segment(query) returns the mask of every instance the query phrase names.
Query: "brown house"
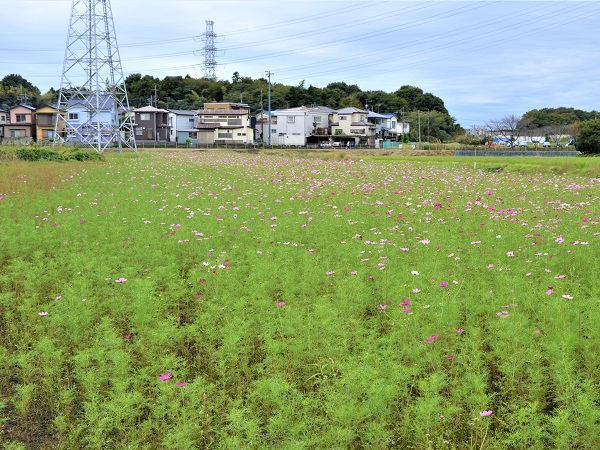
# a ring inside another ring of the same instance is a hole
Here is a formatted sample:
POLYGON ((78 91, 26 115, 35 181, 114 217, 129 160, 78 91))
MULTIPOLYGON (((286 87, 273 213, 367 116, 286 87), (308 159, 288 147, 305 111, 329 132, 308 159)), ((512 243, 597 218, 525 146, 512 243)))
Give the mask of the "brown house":
POLYGON ((169 113, 167 110, 156 108, 152 106, 144 106, 146 107, 138 108, 133 110, 134 116, 134 129, 136 141, 151 141, 155 142, 162 141, 168 141, 170 136, 169 129, 170 129, 168 117, 169 113))

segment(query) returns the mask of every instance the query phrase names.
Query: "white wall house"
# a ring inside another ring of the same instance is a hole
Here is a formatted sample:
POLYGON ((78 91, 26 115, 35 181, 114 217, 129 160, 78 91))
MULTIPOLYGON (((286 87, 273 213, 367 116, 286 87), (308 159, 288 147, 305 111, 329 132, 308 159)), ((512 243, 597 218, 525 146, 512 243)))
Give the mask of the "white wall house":
POLYGON ((382 113, 381 115, 386 117, 386 127, 388 128, 389 132, 391 138, 397 138, 397 140, 400 140, 401 136, 410 132, 410 128, 409 123, 404 121, 401 119, 399 120, 396 114, 392 113, 382 113))
POLYGON ((186 140, 190 139, 190 143, 195 144, 197 143, 197 135, 198 131, 195 125, 197 111, 177 110, 168 110, 168 121, 170 128, 168 142, 176 142, 185 145, 188 141, 186 140))
POLYGON ((329 114, 319 109, 302 106, 302 107, 283 109, 276 110, 277 123, 271 126, 271 145, 296 146, 306 146, 308 137, 321 135, 325 138, 329 123, 329 114))
POLYGON ((106 144, 113 137, 113 131, 117 124, 116 104, 114 100, 111 96, 104 95, 98 98, 98 113, 94 113, 96 106, 96 97, 89 100, 78 98, 70 99, 67 105, 66 122, 67 120, 66 142, 88 142, 97 140, 97 134, 102 144, 106 144))

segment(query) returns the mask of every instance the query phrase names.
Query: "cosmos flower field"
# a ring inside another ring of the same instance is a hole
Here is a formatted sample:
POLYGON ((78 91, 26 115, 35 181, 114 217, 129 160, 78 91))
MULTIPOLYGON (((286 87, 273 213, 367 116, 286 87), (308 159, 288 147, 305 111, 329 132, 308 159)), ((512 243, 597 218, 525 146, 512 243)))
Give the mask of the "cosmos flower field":
POLYGON ((600 179, 560 174, 514 173, 417 160, 404 162, 321 159, 211 151, 108 156, 105 162, 19 164, 0 166, 0 440, 4 449, 48 448, 193 449, 595 449, 600 441, 600 247, 600 179))

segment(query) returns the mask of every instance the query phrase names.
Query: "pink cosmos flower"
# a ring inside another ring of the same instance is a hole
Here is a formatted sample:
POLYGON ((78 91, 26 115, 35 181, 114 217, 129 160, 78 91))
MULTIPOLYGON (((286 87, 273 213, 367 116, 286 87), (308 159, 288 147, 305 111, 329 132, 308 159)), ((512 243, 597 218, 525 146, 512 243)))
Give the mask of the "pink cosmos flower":
POLYGON ((411 308, 405 308, 401 311, 404 313, 409 313, 411 310, 411 308))
POLYGON ((161 374, 160 374, 158 378, 161 381, 167 381, 171 379, 172 377, 172 373, 168 372, 166 372, 161 374))
POLYGON ((553 286, 548 286, 548 290, 546 291, 546 295, 551 295, 553 292, 553 286))
POLYGON ((535 331, 536 334, 541 334, 541 330, 538 329, 536 330, 535 331))
POLYGON ((407 299, 403 299, 401 303, 401 306, 406 306, 410 305, 411 301, 407 299))
POLYGON ((563 298, 570 300, 574 299, 573 298, 571 295, 567 294, 563 294, 562 297, 563 298))
POLYGON ((381 303, 378 307, 379 312, 380 311, 383 311, 387 309, 387 305, 382 305, 381 303))
POLYGON ((185 386, 189 383, 185 382, 178 382, 177 381, 176 386, 181 387, 185 386))
POLYGON ((447 360, 450 360, 454 359, 454 355, 448 355, 444 358, 447 360))
POLYGON ((40 316, 44 316, 48 315, 48 312, 46 311, 42 311, 38 313, 40 316))
POLYGON ((440 287, 444 287, 448 286, 449 283, 445 281, 443 282, 441 282, 439 286, 440 287))
POLYGON ((124 338, 129 339, 132 337, 132 334, 128 333, 124 335, 124 338))
POLYGON ((54 299, 59 300, 63 297, 61 295, 57 295, 59 296, 55 296, 57 297, 54 299))
POLYGON ((329 271, 325 273, 328 275, 332 275, 336 272, 332 271, 329 271))
POLYGON ((493 411, 491 410, 488 410, 480 412, 480 416, 483 417, 489 416, 492 415, 493 411))
POLYGON ((429 336, 429 338, 424 341, 427 343, 431 343, 435 341, 440 335, 438 334, 433 335, 429 336))
POLYGON ((283 301, 279 302, 277 305, 278 307, 282 307, 285 306, 286 303, 283 301))
POLYGON ((416 288, 412 290, 413 293, 417 293, 421 292, 421 290, 417 288, 416 288))
POLYGON ((461 333, 465 332, 464 331, 464 329, 460 328, 459 329, 455 329, 455 332, 460 334, 461 333))

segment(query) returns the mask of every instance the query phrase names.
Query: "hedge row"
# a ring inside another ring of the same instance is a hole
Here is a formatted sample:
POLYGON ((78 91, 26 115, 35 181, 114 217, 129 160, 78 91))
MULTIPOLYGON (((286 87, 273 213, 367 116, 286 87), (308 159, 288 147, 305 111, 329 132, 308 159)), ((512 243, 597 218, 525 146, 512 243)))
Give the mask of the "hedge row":
POLYGON ((104 156, 91 149, 73 148, 63 148, 57 149, 31 146, 33 147, 4 148, 0 148, 0 159, 18 159, 28 161, 84 161, 89 160, 104 161, 104 156))

